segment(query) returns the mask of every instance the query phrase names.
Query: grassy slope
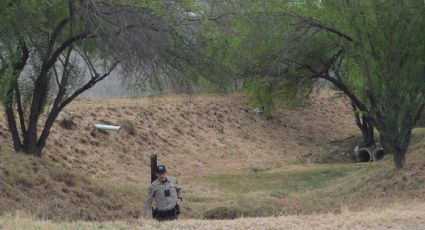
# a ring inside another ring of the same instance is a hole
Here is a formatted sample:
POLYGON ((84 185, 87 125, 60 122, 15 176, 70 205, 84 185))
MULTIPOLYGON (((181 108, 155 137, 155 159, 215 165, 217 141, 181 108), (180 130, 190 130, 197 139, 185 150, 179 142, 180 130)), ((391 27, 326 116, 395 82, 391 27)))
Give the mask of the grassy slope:
POLYGON ((91 220, 101 220, 120 219, 126 216, 129 218, 140 216, 140 204, 133 202, 144 198, 145 189, 130 182, 116 182, 112 183, 105 180, 99 180, 84 172, 80 172, 69 168, 64 164, 52 162, 47 159, 38 159, 21 154, 17 154, 8 149, 3 148, 0 157, 0 213, 19 211, 26 213, 38 218, 57 220, 76 220, 80 219, 91 220))
POLYGON ((395 202, 405 202, 416 199, 424 201, 425 197, 425 158, 423 152, 424 143, 418 142, 409 156, 410 162, 404 169, 398 170, 394 169, 391 159, 376 163, 350 164, 325 164, 301 165, 279 169, 274 169, 263 172, 254 172, 239 174, 225 174, 191 179, 189 184, 190 192, 188 198, 191 208, 198 210, 206 210, 199 216, 195 215, 190 217, 229 218, 244 216, 262 216, 296 214, 307 214, 328 212, 339 213, 342 207, 346 207, 352 210, 361 210, 368 207, 379 207, 384 208, 395 202), (199 183, 203 184, 204 189, 199 189, 199 183))
POLYGON ((73 116, 77 126, 72 130, 65 130, 58 126, 54 127, 46 148, 46 156, 55 161, 62 162, 72 168, 88 172, 99 177, 120 181, 124 179, 136 183, 147 183, 149 179, 149 155, 155 153, 159 155, 159 160, 167 165, 176 176, 186 175, 194 173, 209 174, 217 172, 234 172, 258 169, 280 167, 289 163, 312 162, 322 161, 323 156, 318 152, 325 153, 330 141, 347 138, 356 130, 349 107, 340 100, 333 101, 327 98, 330 93, 324 93, 312 105, 296 110, 284 110, 277 112, 274 118, 266 120, 256 116, 251 107, 247 106, 247 100, 245 96, 238 94, 219 96, 171 96, 135 99, 93 101, 75 102, 60 117, 73 116), (105 134, 92 132, 92 123, 122 124, 131 123, 135 130, 133 136, 127 132, 105 134))
POLYGON ((77 127, 72 130, 65 130, 56 125, 49 143, 45 159, 36 159, 13 153, 6 144, 1 145, 0 164, 0 210, 4 212, 19 210, 32 216, 60 220, 92 220, 127 219, 139 216, 141 205, 147 184, 148 156, 151 152, 159 153, 160 157, 179 178, 186 191, 183 218, 230 218, 244 216, 263 216, 287 214, 337 213, 344 207, 357 211, 372 206, 384 208, 392 203, 416 200, 423 201, 425 160, 423 153, 423 130, 416 130, 406 168, 396 172, 393 168, 390 158, 376 164, 307 164, 311 162, 342 159, 340 152, 346 150, 330 145, 334 140, 345 139, 355 132, 349 111, 340 101, 336 103, 335 111, 330 109, 335 102, 325 98, 320 98, 310 106, 299 111, 280 111, 273 120, 262 120, 251 113, 243 96, 237 94, 232 101, 225 96, 185 98, 171 97, 136 100, 114 100, 99 102, 79 102, 64 113, 76 117, 77 127), (135 136, 125 132, 117 134, 92 133, 90 123, 104 120, 118 122, 124 120, 132 121, 136 129, 135 136), (327 119, 332 113, 336 119, 327 119))
POLYGON ((94 222, 54 223, 46 221, 40 221, 15 215, 11 216, 0 217, 0 227, 19 229, 77 229, 207 229, 286 229, 290 228, 305 229, 374 229, 378 228, 405 229, 421 229, 425 224, 424 175, 425 167, 425 158, 423 154, 424 142, 420 141, 412 146, 409 157, 411 162, 406 168, 399 171, 393 170, 391 159, 375 164, 299 165, 259 172, 253 172, 246 174, 228 174, 200 177, 186 178, 186 186, 188 191, 185 211, 193 214, 205 208, 213 208, 205 214, 228 215, 219 217, 225 218, 232 217, 233 212, 241 211, 235 215, 269 215, 269 211, 274 211, 277 217, 255 218, 241 218, 230 221, 203 221, 188 219, 177 222, 161 224, 155 222, 139 220, 130 222, 94 222), (226 212, 211 212, 218 203, 218 207, 227 207, 226 212), (264 213, 255 212, 261 209, 264 213))

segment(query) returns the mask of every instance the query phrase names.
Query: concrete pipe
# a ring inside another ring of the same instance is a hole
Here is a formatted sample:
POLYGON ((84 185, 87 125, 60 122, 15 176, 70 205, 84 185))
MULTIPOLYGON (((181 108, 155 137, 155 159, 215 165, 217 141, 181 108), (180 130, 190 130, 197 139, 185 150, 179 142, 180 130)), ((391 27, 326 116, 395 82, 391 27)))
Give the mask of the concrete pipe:
POLYGON ((356 155, 358 163, 359 162, 367 162, 371 161, 372 157, 372 149, 370 148, 361 148, 357 153, 356 155))
POLYGON ((384 149, 381 147, 379 147, 375 149, 374 150, 372 153, 372 160, 374 161, 378 161, 383 159, 385 155, 384 149))

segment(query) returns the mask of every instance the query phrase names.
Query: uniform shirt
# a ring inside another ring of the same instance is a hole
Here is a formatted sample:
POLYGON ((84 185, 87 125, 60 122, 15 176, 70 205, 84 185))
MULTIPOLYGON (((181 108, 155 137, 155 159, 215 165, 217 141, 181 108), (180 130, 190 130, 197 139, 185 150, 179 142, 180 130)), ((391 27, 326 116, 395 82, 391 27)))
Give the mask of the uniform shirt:
POLYGON ((156 202, 156 206, 157 210, 162 211, 166 211, 175 208, 178 198, 181 198, 181 188, 177 181, 175 177, 167 177, 166 182, 160 182, 158 179, 153 182, 148 189, 148 192, 146 200, 144 204, 144 212, 150 212, 151 210, 153 200, 154 198, 156 202))

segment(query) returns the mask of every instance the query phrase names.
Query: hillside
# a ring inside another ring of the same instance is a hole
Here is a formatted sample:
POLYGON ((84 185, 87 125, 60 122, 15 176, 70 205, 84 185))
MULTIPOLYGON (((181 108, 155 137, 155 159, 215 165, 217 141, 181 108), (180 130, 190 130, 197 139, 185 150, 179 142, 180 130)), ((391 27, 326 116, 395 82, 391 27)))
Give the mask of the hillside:
POLYGON ((249 107, 245 96, 238 94, 223 96, 183 96, 177 95, 132 99, 82 101, 72 104, 57 121, 65 117, 74 117, 75 127, 69 131, 57 125, 53 128, 45 153, 46 157, 56 161, 63 162, 72 168, 79 169, 104 178, 145 183, 149 178, 148 172, 149 155, 153 153, 158 154, 159 160, 169 166, 177 176, 190 174, 194 172, 205 174, 263 168, 274 168, 293 163, 321 161, 323 156, 316 154, 333 141, 350 137, 356 130, 349 107, 344 105, 342 101, 329 99, 329 92, 322 92, 311 105, 294 111, 282 109, 269 121, 255 115, 253 108, 249 107), (109 133, 93 132, 93 123, 127 125, 134 129, 133 135, 125 130, 119 133, 109 133))
POLYGON ((276 112, 271 119, 265 119, 256 115, 243 94, 223 95, 201 95, 193 96, 173 95, 144 98, 103 100, 79 100, 63 112, 54 126, 42 160, 14 153, 11 149, 9 138, 4 121, 0 123, 2 140, 0 155, 0 214, 18 211, 37 218, 56 220, 127 220, 140 217, 142 203, 149 180, 149 154, 156 153, 159 157, 159 161, 167 165, 171 174, 177 176, 185 189, 185 204, 182 218, 192 218, 229 219, 244 216, 260 216, 326 213, 340 213, 343 206, 355 212, 369 207, 386 208, 394 202, 424 201, 425 165, 423 131, 416 129, 406 168, 399 171, 393 169, 391 159, 387 158, 382 162, 370 164, 352 164, 352 157, 348 154, 359 137, 350 110, 343 100, 332 98, 332 92, 325 91, 315 97, 311 104, 294 110, 283 108, 276 112), (93 130, 92 123, 121 124, 125 128, 117 133, 106 133, 93 130), (60 123, 66 119, 75 124, 64 128, 60 123))

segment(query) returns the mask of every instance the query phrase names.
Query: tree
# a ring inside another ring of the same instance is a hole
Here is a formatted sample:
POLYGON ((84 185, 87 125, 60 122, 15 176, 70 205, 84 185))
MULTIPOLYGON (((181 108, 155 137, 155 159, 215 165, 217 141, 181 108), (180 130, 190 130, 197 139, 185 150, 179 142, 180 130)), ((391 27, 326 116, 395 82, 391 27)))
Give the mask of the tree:
POLYGON ((159 82, 158 77, 171 72, 168 82, 179 88, 185 87, 201 73, 198 71, 207 60, 198 55, 197 47, 192 41, 196 36, 188 31, 196 31, 196 26, 188 26, 184 24, 191 2, 179 3, 172 1, 141 1, 137 3, 130 1, 101 1, 87 0, 77 1, 47 0, 43 1, 33 0, 21 0, 17 1, 1 0, 0 5, 0 74, 2 100, 15 150, 41 156, 52 125, 61 111, 79 95, 110 75, 113 70, 125 71, 139 77, 143 72, 144 82, 149 81, 151 85, 159 82))
POLYGON ((224 2, 210 1, 209 6, 208 17, 210 21, 208 35, 215 40, 210 47, 213 56, 219 56, 221 60, 233 70, 233 77, 238 82, 243 82, 245 88, 251 96, 252 103, 262 107, 264 116, 270 116, 273 108, 281 104, 292 105, 300 104, 306 101, 317 86, 323 85, 324 81, 330 81, 339 90, 351 99, 356 119, 356 123, 361 131, 363 138, 362 146, 371 146, 375 144, 374 133, 374 127, 367 115, 366 108, 347 85, 343 82, 340 62, 342 54, 339 47, 339 37, 319 32, 320 28, 310 26, 317 23, 309 17, 299 15, 305 11, 312 14, 308 4, 304 3, 297 4, 293 1, 281 0, 251 2, 241 1, 224 2))
POLYGON ((346 13, 341 24, 345 23, 350 30, 345 33, 351 33, 355 41, 346 45, 348 59, 346 65, 357 80, 362 85, 354 86, 357 93, 366 97, 369 110, 369 114, 380 133, 381 141, 385 150, 394 155, 394 164, 399 168, 403 167, 408 146, 410 141, 411 133, 423 109, 425 100, 425 86, 423 82, 425 78, 425 36, 423 32, 425 28, 425 2, 419 0, 413 1, 392 1, 373 0, 369 1, 347 1, 339 5, 333 3, 335 12, 340 9, 346 13))
POLYGON ((421 1, 386 1, 380 0, 358 1, 336 1, 330 0, 312 5, 316 7, 315 16, 304 17, 298 16, 305 25, 306 29, 318 30, 320 34, 330 34, 334 37, 335 45, 329 49, 338 55, 332 61, 333 67, 326 72, 324 79, 331 81, 340 89, 346 88, 350 93, 348 95, 353 102, 359 101, 352 106, 356 112, 356 117, 359 122, 359 113, 372 126, 376 127, 379 132, 381 142, 386 152, 394 154, 394 166, 401 168, 405 162, 405 156, 409 143, 412 130, 424 107, 424 99, 425 87, 422 83, 425 76, 425 36, 423 32, 425 27, 425 3, 421 1))
POLYGON ((231 14, 227 20, 230 33, 236 35, 230 44, 244 59, 229 64, 242 76, 255 96, 268 108, 284 98, 292 100, 305 97, 318 84, 328 81, 351 100, 357 124, 362 132, 365 146, 374 145, 374 126, 379 131, 380 139, 385 151, 394 155, 394 165, 401 168, 405 162, 405 156, 413 127, 424 106, 425 48, 424 18, 425 4, 422 0, 406 1, 396 1, 374 0, 356 1, 346 0, 304 1, 300 2, 277 0, 256 2, 231 14))

